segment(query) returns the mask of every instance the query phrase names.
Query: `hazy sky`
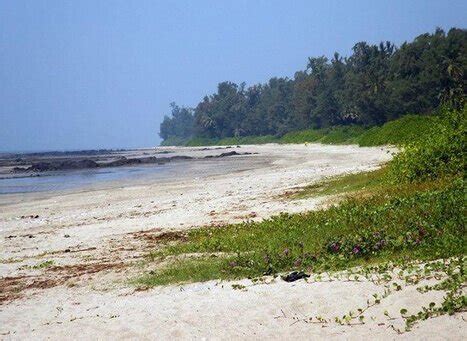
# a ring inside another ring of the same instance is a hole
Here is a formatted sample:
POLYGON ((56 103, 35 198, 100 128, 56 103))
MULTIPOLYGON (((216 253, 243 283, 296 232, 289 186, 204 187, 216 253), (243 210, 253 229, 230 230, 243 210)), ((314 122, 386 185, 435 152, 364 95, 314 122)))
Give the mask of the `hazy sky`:
POLYGON ((154 146, 159 142, 158 131, 163 115, 169 112, 169 102, 174 101, 182 105, 193 106, 205 95, 214 92, 218 82, 229 80, 251 84, 265 81, 274 76, 293 76, 294 72, 305 68, 308 56, 331 55, 335 50, 347 56, 355 42, 364 40, 373 43, 385 40, 401 43, 438 26, 447 29, 453 26, 465 28, 467 21, 467 1, 417 1, 413 0, 369 1, 270 1, 168 1, 83 1, 0 0, 0 150, 50 150, 154 146))

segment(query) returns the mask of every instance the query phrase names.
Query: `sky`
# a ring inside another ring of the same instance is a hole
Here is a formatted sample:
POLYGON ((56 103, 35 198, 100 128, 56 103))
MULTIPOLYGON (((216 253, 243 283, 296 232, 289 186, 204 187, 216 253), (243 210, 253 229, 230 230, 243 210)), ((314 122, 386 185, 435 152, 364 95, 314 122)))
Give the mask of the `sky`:
POLYGON ((30 151, 149 147, 159 144, 159 125, 164 115, 170 113, 170 101, 185 106, 195 106, 204 96, 215 92, 218 83, 227 80, 252 84, 266 81, 273 76, 292 77, 296 71, 305 69, 309 56, 331 55, 336 51, 343 55, 349 55, 354 44, 359 41, 374 43, 387 40, 400 44, 411 40, 421 33, 434 31, 437 26, 447 30, 451 27, 467 28, 467 1, 427 0, 355 1, 271 1, 218 1, 148 1, 138 0, 132 1, 0 0, 0 151, 30 151))

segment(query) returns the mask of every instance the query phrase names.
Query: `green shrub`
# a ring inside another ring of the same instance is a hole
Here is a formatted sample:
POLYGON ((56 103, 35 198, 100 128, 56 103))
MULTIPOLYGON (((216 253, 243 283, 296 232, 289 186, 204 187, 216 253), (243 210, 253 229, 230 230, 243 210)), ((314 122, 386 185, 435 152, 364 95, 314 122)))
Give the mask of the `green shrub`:
POLYGON ((281 143, 297 143, 316 142, 328 144, 345 144, 356 143, 356 138, 366 131, 366 128, 359 126, 336 126, 336 127, 317 129, 312 129, 290 132, 284 135, 280 140, 281 143))
POLYGON ((426 135, 419 139, 405 145, 403 149, 389 164, 389 177, 392 182, 414 182, 434 179, 448 175, 463 175, 464 169, 465 136, 466 132, 465 127, 465 120, 467 111, 467 105, 461 110, 443 109, 439 117, 431 119, 432 127, 426 135))
POLYGON ((219 139, 213 139, 200 137, 196 137, 189 140, 185 143, 185 146, 202 146, 217 145, 219 141, 219 139))
POLYGON ((382 127, 372 127, 357 138, 357 141, 360 146, 397 145, 406 144, 422 138, 429 133, 434 124, 435 118, 432 116, 407 115, 399 119, 385 123, 382 127))
MULTIPOLYGON (((187 141, 182 145, 189 146, 197 146, 232 145, 260 144, 271 143, 277 142, 278 140, 277 138, 271 135, 266 135, 264 136, 254 136, 232 137, 228 137, 220 139, 216 138, 210 138, 196 137, 187 141)), ((165 143, 164 143, 164 145, 170 145, 165 143)))
POLYGON ((283 143, 296 143, 315 142, 322 138, 325 134, 325 130, 307 129, 309 130, 305 130, 290 132, 281 137, 280 142, 283 143))
POLYGON ((219 141, 220 146, 221 145, 236 145, 257 144, 261 144, 272 143, 277 142, 277 138, 272 135, 266 135, 264 136, 250 136, 236 137, 224 138, 219 141))
POLYGON ((358 137, 367 130, 361 126, 353 126, 340 126, 329 129, 327 133, 323 138, 318 141, 326 144, 351 144, 356 143, 358 137))

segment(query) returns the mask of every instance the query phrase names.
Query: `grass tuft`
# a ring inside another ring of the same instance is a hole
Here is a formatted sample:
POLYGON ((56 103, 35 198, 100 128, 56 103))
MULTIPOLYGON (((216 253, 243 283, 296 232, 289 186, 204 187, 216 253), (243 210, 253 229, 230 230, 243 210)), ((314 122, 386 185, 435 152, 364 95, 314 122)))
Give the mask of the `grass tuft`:
POLYGON ((382 185, 383 178, 385 177, 387 172, 385 168, 381 168, 376 170, 353 174, 348 174, 343 176, 335 177, 309 185, 287 197, 291 199, 302 199, 310 197, 341 194, 342 193, 350 193, 358 191, 369 191, 382 185))

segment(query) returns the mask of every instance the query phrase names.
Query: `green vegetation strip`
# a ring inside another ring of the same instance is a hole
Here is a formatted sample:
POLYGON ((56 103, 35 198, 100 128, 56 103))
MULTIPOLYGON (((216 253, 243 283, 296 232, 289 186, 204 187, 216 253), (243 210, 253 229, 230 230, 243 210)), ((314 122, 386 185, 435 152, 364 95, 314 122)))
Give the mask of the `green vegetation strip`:
POLYGON ((275 143, 288 144, 311 143, 336 144, 356 144, 363 146, 398 145, 409 143, 419 139, 429 134, 435 123, 436 125, 436 117, 432 116, 408 115, 399 119, 388 122, 381 126, 367 128, 355 125, 345 126, 337 126, 329 128, 304 130, 291 132, 279 137, 271 135, 261 136, 254 136, 234 137, 219 139, 199 138, 185 139, 175 138, 170 138, 164 141, 161 145, 209 146, 207 145, 239 145, 258 144, 275 143))
POLYGON ((383 178, 386 174, 386 168, 376 170, 372 171, 346 175, 332 178, 313 184, 307 186, 291 194, 285 195, 290 199, 301 199, 311 197, 330 195, 334 195, 344 193, 353 193, 357 191, 367 191, 381 187, 383 178))
POLYGON ((261 276, 296 269, 302 269, 315 271, 336 270, 383 260, 394 260, 435 259, 465 254, 464 209, 459 203, 465 199, 462 179, 446 179, 441 181, 389 188, 379 191, 369 198, 361 199, 349 198, 337 207, 300 214, 284 214, 259 222, 248 222, 220 228, 202 228, 188 232, 185 241, 166 246, 162 251, 152 254, 152 259, 184 255, 161 269, 140 278, 138 283, 145 286, 162 285, 172 283, 261 276), (195 253, 199 256, 195 259, 188 256, 195 253))

